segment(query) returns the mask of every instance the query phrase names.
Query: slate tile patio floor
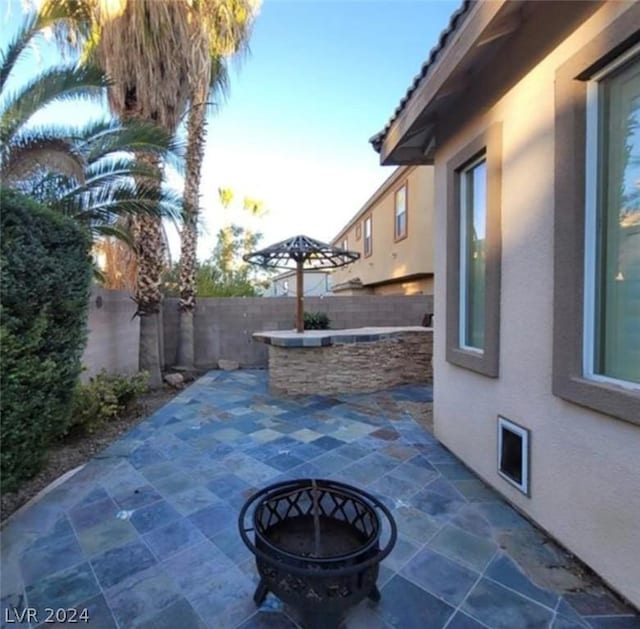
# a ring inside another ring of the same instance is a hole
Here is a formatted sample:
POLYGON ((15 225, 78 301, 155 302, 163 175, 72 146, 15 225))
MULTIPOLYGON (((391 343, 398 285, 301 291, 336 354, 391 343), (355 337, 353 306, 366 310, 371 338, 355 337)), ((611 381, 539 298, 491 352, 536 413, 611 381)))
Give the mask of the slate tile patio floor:
POLYGON ((640 618, 593 577, 580 572, 563 553, 502 500, 399 407, 398 401, 430 401, 429 387, 401 386, 374 394, 287 400, 268 395, 266 371, 210 372, 86 465, 82 470, 31 507, 12 518, 2 531, 2 627, 30 626, 11 622, 14 609, 35 608, 42 622, 44 607, 88 609, 89 628, 199 628, 286 629, 296 626, 293 610, 257 611, 251 601, 256 582, 253 559, 240 540, 235 523, 240 506, 255 488, 281 479, 308 476, 328 476, 366 487, 392 507, 399 529, 398 545, 380 569, 381 602, 377 606, 365 601, 347 616, 346 628, 507 629, 550 627, 554 629, 640 628, 640 618), (538 575, 535 583, 522 567, 538 575))

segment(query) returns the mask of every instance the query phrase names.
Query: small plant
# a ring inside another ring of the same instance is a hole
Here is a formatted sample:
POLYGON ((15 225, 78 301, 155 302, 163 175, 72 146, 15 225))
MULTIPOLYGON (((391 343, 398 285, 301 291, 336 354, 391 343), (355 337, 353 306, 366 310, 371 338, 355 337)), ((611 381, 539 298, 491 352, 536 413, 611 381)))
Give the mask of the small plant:
POLYGON ((324 330, 330 328, 330 320, 326 313, 322 312, 318 312, 314 313, 304 312, 304 330, 324 330))
POLYGON ((148 374, 144 372, 131 376, 109 374, 103 371, 92 378, 86 383, 77 383, 74 393, 71 427, 75 429, 81 429, 87 432, 92 432, 127 409, 137 396, 145 392, 148 388, 148 374))

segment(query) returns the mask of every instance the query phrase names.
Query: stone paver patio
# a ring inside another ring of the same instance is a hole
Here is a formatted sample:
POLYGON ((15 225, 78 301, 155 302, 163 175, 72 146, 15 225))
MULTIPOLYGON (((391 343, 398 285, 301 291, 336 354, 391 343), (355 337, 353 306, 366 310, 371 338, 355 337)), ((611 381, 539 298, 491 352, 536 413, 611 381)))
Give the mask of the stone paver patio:
POLYGON ((132 627, 165 628, 295 628, 295 613, 271 600, 257 612, 251 598, 256 584, 253 558, 240 542, 236 521, 241 505, 256 487, 292 477, 331 477, 368 488, 392 508, 400 531, 396 548, 380 569, 381 602, 376 606, 366 601, 349 613, 345 627, 421 629, 526 628, 639 628, 640 620, 634 612, 503 501, 400 408, 403 401, 430 401, 429 387, 399 386, 379 393, 289 400, 269 396, 266 371, 210 372, 31 507, 12 517, 2 531, 2 627, 27 627, 29 623, 15 624, 14 609, 36 608, 39 622, 45 620, 44 608, 87 608, 90 628, 132 627))

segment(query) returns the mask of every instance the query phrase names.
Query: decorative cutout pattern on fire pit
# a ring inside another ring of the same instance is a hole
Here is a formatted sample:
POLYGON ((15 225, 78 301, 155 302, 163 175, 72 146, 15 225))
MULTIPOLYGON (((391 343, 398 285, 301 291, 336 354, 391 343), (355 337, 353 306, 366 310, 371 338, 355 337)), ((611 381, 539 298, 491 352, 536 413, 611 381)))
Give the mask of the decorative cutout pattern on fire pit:
POLYGON ((396 526, 388 509, 374 497, 352 486, 328 480, 301 479, 272 485, 255 494, 244 506, 239 517, 240 532, 244 542, 255 555, 260 581, 253 599, 259 605, 269 591, 299 610, 307 620, 307 626, 331 627, 345 610, 367 597, 377 602, 380 596, 376 586, 380 561, 389 554, 396 541, 396 526), (384 548, 380 549, 383 521, 387 523, 388 540, 384 548), (252 528, 245 527, 246 515, 253 505, 252 528), (255 543, 246 534, 254 530, 255 543))

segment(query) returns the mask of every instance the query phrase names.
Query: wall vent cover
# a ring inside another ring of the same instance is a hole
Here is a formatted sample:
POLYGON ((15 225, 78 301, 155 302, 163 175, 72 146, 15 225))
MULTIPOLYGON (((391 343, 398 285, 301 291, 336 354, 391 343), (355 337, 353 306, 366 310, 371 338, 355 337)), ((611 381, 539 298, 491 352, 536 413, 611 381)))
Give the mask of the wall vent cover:
POLYGON ((530 496, 529 465, 530 431, 501 416, 498 416, 498 472, 501 477, 526 495, 530 496))

